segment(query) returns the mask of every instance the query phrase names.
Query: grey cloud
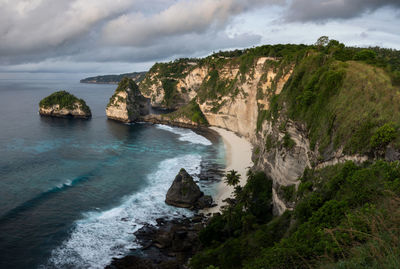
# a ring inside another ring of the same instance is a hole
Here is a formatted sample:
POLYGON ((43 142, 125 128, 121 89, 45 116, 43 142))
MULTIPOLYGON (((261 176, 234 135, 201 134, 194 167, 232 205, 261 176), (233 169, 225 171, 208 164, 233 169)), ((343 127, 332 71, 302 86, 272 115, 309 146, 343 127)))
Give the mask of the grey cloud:
POLYGON ((333 19, 347 19, 359 16, 367 12, 372 12, 380 8, 389 6, 400 9, 400 0, 293 0, 290 5, 286 14, 285 19, 288 21, 317 22, 321 22, 333 19))
POLYGON ((192 0, 188 1, 179 1, 159 13, 146 16, 141 13, 137 13, 125 14, 107 23, 103 31, 103 40, 109 44, 140 46, 151 44, 167 36, 175 36, 190 33, 202 33, 211 30, 217 31, 225 27, 231 18, 236 15, 261 5, 284 3, 280 0, 207 0, 192 0))
MULTIPOLYGON (((44 72, 60 72, 60 68, 69 72, 75 70, 86 72, 105 72, 116 66, 126 67, 119 72, 141 70, 144 68, 135 69, 125 68, 130 64, 151 62, 171 60, 181 57, 201 57, 209 54, 210 52, 222 49, 230 49, 248 47, 260 42, 261 36, 257 35, 243 34, 230 37, 223 32, 211 32, 203 34, 188 34, 175 37, 164 37, 161 41, 145 47, 121 47, 117 46, 109 47, 95 47, 90 50, 80 50, 79 47, 70 49, 66 55, 62 55, 61 52, 52 54, 48 59, 43 60, 44 53, 30 56, 30 58, 24 57, 19 60, 14 60, 8 67, 0 65, 0 71, 11 70, 16 71, 16 70, 32 72, 34 70, 44 72), (107 62, 114 62, 111 68, 107 62), (25 64, 20 64, 23 59, 25 64)), ((117 70, 112 72, 118 72, 117 70)))
POLYGON ((41 0, 21 1, 3 1, 0 5, 0 36, 1 40, 0 45, 0 55, 9 55, 41 51, 61 46, 66 43, 70 43, 88 33, 95 24, 101 21, 119 13, 131 5, 131 1, 127 0, 76 0, 72 1, 64 0, 59 1, 47 0, 41 0))
POLYGON ((201 34, 194 33, 171 37, 165 37, 160 40, 148 46, 140 47, 107 47, 92 51, 87 51, 84 53, 74 56, 73 61, 88 61, 94 59, 100 62, 106 62, 115 60, 123 62, 135 62, 158 61, 183 57, 199 57, 204 56, 212 51, 223 49, 231 49, 251 46, 261 41, 261 35, 242 34, 230 37, 224 32, 210 32, 201 34))
POLYGON ((63 59, 69 61, 131 61, 160 60, 176 55, 187 56, 212 49, 227 48, 230 43, 232 47, 255 44, 250 42, 260 41, 260 37, 252 35, 242 35, 230 38, 224 32, 227 22, 234 16, 259 5, 282 2, 283 0, 158 0, 150 1, 138 0, 0 0, 0 65, 18 66, 22 64, 33 67, 35 63, 45 62, 49 59, 63 59))

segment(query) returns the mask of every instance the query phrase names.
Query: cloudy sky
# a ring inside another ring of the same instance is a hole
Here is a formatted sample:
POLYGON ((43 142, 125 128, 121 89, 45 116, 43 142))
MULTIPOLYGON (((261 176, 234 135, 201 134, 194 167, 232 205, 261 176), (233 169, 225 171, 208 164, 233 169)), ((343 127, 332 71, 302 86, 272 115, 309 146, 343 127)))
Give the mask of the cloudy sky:
POLYGON ((146 70, 156 61, 164 61, 182 57, 201 57, 220 50, 249 47, 265 44, 288 43, 313 43, 323 34, 349 45, 358 46, 379 46, 400 49, 400 0, 152 0, 0 0, 0 72, 56 72, 117 73, 146 70))

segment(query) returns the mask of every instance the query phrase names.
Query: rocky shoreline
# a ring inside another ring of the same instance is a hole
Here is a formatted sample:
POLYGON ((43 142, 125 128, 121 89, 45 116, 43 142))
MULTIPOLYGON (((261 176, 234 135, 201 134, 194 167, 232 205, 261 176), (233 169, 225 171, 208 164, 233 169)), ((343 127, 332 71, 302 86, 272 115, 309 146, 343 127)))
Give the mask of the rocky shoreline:
MULTIPOLYGON (((168 216, 163 217, 156 220, 157 225, 146 224, 134 233, 137 242, 143 247, 135 249, 122 258, 113 258, 112 262, 104 268, 111 269, 176 269, 182 269, 187 268, 187 264, 190 258, 202 247, 198 238, 200 231, 207 223, 212 214, 207 214, 199 213, 199 209, 193 208, 194 213, 193 217, 184 216, 172 218, 168 216)), ((221 179, 224 174, 224 167, 216 163, 209 160, 204 160, 201 164, 201 169, 200 174, 196 175, 200 180, 196 184, 203 185, 213 184, 221 179)), ((213 142, 220 138, 215 131, 205 128, 193 130, 204 136, 213 142)))
POLYGON ((165 218, 161 218, 157 219, 157 225, 153 225, 147 224, 134 233, 137 240, 143 247, 132 251, 132 253, 122 258, 114 258, 110 265, 106 266, 107 269, 158 269, 168 269, 172 268, 181 269, 185 268, 188 261, 201 247, 200 241, 198 240, 199 232, 206 224, 208 218, 202 214, 197 214, 190 218, 184 217, 180 219, 175 219, 169 220, 165 218))

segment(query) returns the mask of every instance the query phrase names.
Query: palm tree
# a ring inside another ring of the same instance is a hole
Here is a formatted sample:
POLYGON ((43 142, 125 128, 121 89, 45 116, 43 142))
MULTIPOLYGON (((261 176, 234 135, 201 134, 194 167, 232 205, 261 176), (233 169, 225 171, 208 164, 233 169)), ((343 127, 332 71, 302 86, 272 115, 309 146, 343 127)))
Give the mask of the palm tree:
POLYGON ((233 170, 229 170, 225 177, 225 181, 228 185, 232 186, 236 186, 240 181, 240 178, 241 176, 237 171, 233 170))

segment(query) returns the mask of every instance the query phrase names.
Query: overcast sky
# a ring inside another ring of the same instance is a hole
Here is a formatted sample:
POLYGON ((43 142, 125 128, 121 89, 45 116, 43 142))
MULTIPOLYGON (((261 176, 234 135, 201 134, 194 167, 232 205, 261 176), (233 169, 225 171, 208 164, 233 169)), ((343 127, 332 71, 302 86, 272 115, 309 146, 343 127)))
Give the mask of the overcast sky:
POLYGON ((256 46, 263 44, 292 43, 312 44, 323 34, 352 46, 379 46, 400 49, 400 0, 153 0, 0 0, 0 72, 77 72, 107 74, 147 70, 155 61, 166 61, 181 57, 199 57, 207 55, 215 51, 256 46))

